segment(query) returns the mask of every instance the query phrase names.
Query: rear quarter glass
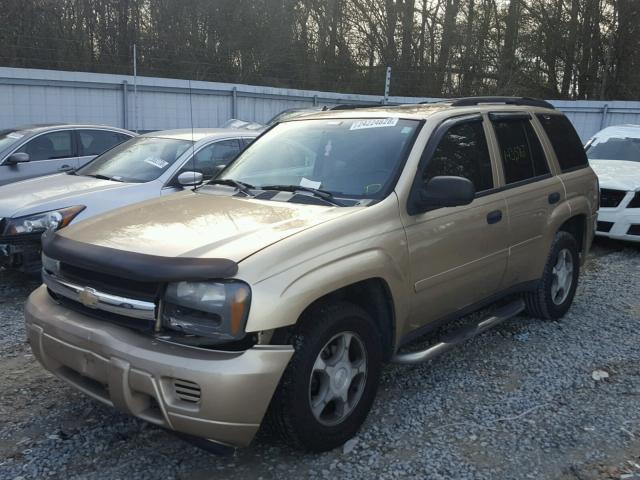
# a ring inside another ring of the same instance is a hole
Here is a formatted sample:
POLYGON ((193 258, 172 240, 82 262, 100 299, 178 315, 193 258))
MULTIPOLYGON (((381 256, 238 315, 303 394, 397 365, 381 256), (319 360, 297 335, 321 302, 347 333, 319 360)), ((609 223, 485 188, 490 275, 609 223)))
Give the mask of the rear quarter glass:
POLYGON ((550 114, 545 113, 536 115, 542 126, 553 148, 562 172, 570 171, 575 169, 587 167, 588 163, 586 155, 581 141, 577 133, 568 118, 561 114, 550 114))

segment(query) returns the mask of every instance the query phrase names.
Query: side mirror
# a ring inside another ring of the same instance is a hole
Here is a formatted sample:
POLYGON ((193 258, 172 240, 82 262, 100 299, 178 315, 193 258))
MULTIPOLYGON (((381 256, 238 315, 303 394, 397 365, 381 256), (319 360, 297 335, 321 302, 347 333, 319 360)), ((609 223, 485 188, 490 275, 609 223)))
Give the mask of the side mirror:
POLYGON ((8 157, 5 161, 6 166, 7 165, 15 165, 19 163, 25 163, 30 161, 30 157, 28 153, 20 152, 16 153, 14 153, 8 157))
POLYGON ((475 199, 475 188, 472 182, 466 178, 453 176, 438 176, 433 178, 417 192, 412 201, 410 214, 422 213, 435 208, 460 206, 469 204, 475 199))
POLYGON ((203 174, 199 172, 187 171, 180 174, 177 179, 179 185, 184 187, 195 186, 202 184, 204 179, 203 174))

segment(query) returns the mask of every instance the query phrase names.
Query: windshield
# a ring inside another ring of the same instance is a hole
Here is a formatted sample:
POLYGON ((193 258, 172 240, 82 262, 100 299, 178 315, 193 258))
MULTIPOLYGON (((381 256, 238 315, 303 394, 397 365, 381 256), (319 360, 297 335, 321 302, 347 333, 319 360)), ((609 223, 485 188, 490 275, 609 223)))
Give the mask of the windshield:
POLYGON ((2 151, 16 143, 24 137, 24 134, 18 131, 10 130, 4 130, 0 132, 0 151, 2 151))
POLYGON ((619 160, 640 162, 640 138, 626 137, 610 137, 600 141, 596 138, 587 148, 587 157, 591 160, 619 160))
POLYGON ((327 191, 338 197, 379 199, 384 197, 395 182, 395 177, 407 154, 420 122, 395 118, 373 119, 318 119, 287 122, 277 125, 243 152, 218 178, 236 180, 259 188, 272 185, 294 185, 327 191))
POLYGON ((113 179, 118 181, 140 183, 152 181, 161 176, 193 143, 188 140, 148 137, 138 137, 127 141, 102 154, 76 172, 79 175, 113 179))

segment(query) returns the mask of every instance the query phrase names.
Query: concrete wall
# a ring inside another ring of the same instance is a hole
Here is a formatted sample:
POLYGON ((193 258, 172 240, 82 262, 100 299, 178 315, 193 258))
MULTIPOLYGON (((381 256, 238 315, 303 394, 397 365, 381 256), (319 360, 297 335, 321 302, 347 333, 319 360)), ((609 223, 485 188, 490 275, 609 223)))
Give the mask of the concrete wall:
MULTIPOLYGON (((133 76, 0 67, 0 128, 8 128, 24 124, 65 122, 107 124, 141 131, 191 127, 217 127, 232 117, 263 123, 281 111, 290 108, 343 103, 380 103, 382 96, 348 94, 221 83, 146 77, 137 77, 137 95, 134 95, 134 81, 133 76)), ((555 106, 567 114, 584 140, 605 126, 626 123, 640 124, 640 102, 616 101, 551 101, 555 106)), ((408 97, 389 97, 389 103, 412 103, 436 99, 408 97)))

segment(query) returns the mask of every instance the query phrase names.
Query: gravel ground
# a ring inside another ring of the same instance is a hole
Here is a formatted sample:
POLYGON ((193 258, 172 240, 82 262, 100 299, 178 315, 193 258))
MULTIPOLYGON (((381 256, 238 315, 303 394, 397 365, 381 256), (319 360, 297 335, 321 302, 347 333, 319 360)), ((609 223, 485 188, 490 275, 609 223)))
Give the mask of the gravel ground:
POLYGON ((543 322, 519 316, 433 361, 416 367, 385 366, 378 397, 366 424, 354 441, 335 451, 319 455, 301 454, 270 439, 261 439, 232 457, 215 457, 161 430, 126 416, 82 396, 40 368, 24 341, 22 305, 27 294, 36 284, 18 276, 0 272, 0 436, 0 479, 38 478, 192 478, 259 479, 286 478, 571 479, 640 479, 640 248, 609 242, 598 242, 582 277, 571 312, 559 322, 543 322), (604 371, 609 377, 594 381, 594 372, 604 371))

